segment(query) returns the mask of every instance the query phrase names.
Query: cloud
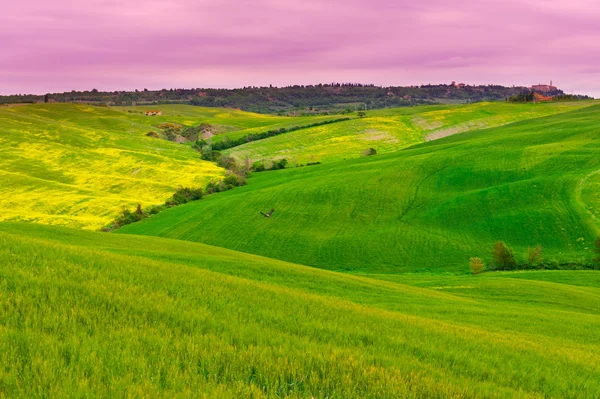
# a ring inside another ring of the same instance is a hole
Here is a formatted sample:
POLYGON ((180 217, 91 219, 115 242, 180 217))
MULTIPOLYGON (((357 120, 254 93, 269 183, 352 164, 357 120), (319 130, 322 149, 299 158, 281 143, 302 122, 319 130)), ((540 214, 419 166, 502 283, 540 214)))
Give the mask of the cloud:
POLYGON ((574 85, 584 81, 599 60, 600 26, 596 22, 600 12, 596 1, 585 0, 536 2, 528 0, 459 0, 451 2, 436 0, 412 1, 366 0, 294 1, 264 0, 249 1, 211 0, 140 1, 90 0, 81 3, 70 0, 23 0, 4 5, 0 18, 0 88, 2 92, 40 92, 88 88, 109 89, 157 88, 179 86, 233 87, 238 85, 312 83, 319 81, 352 81, 383 84, 411 84, 457 80, 476 83, 529 84, 553 79, 559 84, 574 85))

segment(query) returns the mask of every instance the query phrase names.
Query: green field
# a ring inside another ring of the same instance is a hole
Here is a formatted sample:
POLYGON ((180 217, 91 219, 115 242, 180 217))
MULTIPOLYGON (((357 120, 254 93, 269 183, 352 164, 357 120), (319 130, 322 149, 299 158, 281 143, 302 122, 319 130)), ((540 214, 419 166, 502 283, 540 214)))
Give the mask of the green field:
POLYGON ((0 107, 0 144, 2 151, 0 162, 0 220, 19 220, 97 229, 106 224, 124 207, 133 208, 138 202, 145 206, 162 202, 172 194, 178 186, 200 186, 211 178, 222 175, 222 169, 211 163, 200 160, 197 153, 188 147, 144 136, 149 130, 145 117, 132 118, 122 112, 99 107, 63 104, 0 107))
POLYGON ((599 272, 522 273, 496 273, 472 277, 397 277, 391 282, 330 272, 193 243, 147 237, 106 234, 24 224, 0 224, 0 360, 0 397, 256 397, 342 398, 421 397, 454 398, 498 397, 505 398, 597 398, 600 394, 600 303, 599 272))
POLYGON ((493 242, 504 239, 521 257, 528 246, 542 245, 548 259, 564 262, 583 262, 592 257, 593 241, 599 230, 589 213, 600 208, 600 201, 595 191, 586 188, 597 180, 598 174, 582 181, 587 175, 600 169, 598 150, 600 143, 600 106, 592 106, 567 113, 520 122, 497 128, 465 133, 426 143, 394 153, 355 160, 252 175, 247 186, 163 213, 122 229, 122 233, 147 234, 207 243, 232 249, 339 271, 391 273, 433 271, 466 272, 469 256, 479 256, 488 259, 493 242), (262 218, 258 212, 276 208, 273 219, 262 218))
POLYGON ((367 111, 368 117, 298 131, 254 142, 230 149, 224 152, 240 159, 248 158, 255 160, 285 157, 300 163, 358 158, 365 149, 374 148, 379 153, 390 153, 414 144, 468 131, 505 125, 513 122, 570 111, 592 104, 590 102, 539 104, 484 103, 468 105, 454 105, 407 107, 367 111))
POLYGON ((221 132, 235 132, 260 127, 296 125, 315 121, 323 118, 294 118, 263 115, 239 111, 178 105, 163 105, 152 107, 133 107, 111 108, 69 104, 40 104, 36 105, 5 107, 0 108, 0 144, 2 151, 0 162, 0 220, 18 220, 96 229, 106 225, 123 207, 134 208, 138 202, 145 206, 161 203, 173 193, 178 186, 204 186, 207 181, 224 173, 212 163, 201 161, 199 155, 191 147, 145 136, 150 131, 155 131, 160 123, 175 123, 187 126, 210 123, 219 128, 221 132), (145 117, 143 110, 157 107, 163 112, 163 116, 145 117))
POLYGON ((0 108, 0 270, 0 398, 108 397, 253 398, 600 398, 600 270, 542 270, 469 274, 469 257, 479 256, 489 263, 493 243, 504 239, 521 261, 528 246, 543 245, 545 262, 585 264, 594 256, 594 240, 600 233, 600 106, 593 102, 551 104, 482 103, 469 106, 438 106, 368 111, 368 116, 288 133, 226 150, 237 158, 270 159, 285 156, 298 162, 323 161, 320 165, 251 174, 248 184, 170 209, 110 233, 87 231, 104 225, 123 207, 161 203, 179 186, 200 186, 226 172, 213 163, 202 161, 191 146, 145 136, 163 122, 191 126, 209 122, 215 129, 214 141, 282 127, 300 126, 337 117, 282 117, 231 110, 175 105, 112 108, 67 104, 44 104, 0 108), (360 157, 365 146, 377 148, 377 156, 360 157), (145 117, 144 109, 161 109, 163 116, 145 117), (258 213, 276 209, 270 220, 258 213))

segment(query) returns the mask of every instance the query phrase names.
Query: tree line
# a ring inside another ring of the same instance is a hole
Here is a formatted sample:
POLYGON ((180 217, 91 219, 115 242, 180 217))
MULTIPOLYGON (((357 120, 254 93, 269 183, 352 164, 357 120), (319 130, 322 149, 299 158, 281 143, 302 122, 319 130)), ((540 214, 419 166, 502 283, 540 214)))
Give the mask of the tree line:
POLYGON ((181 103, 211 107, 226 107, 264 113, 282 113, 293 112, 303 114, 339 113, 348 109, 355 110, 365 106, 369 109, 426 104, 437 104, 447 100, 460 101, 484 101, 503 100, 528 90, 524 87, 507 87, 496 85, 470 85, 460 86, 447 84, 406 86, 380 86, 349 83, 333 83, 312 85, 296 85, 284 87, 258 87, 252 86, 236 89, 185 88, 155 90, 115 91, 105 92, 96 90, 78 91, 40 95, 21 94, 0 96, 0 103, 66 102, 102 105, 141 105, 175 103, 181 103))
POLYGON ((566 270, 579 269, 600 270, 600 237, 594 241, 595 249, 595 257, 586 262, 559 262, 555 260, 545 260, 542 246, 528 247, 523 257, 520 261, 517 260, 512 249, 504 241, 497 241, 494 245, 491 252, 492 259, 488 266, 481 257, 474 257, 470 258, 469 266, 472 274, 478 274, 487 271, 537 270, 566 270))

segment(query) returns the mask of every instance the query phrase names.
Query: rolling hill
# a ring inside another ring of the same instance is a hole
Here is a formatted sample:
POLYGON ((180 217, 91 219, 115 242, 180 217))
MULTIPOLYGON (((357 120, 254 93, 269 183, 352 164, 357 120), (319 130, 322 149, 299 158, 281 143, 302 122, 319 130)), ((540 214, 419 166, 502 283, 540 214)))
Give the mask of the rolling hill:
POLYGON ((600 202, 590 185, 597 184, 600 146, 600 106, 595 105, 565 113, 523 121, 496 128, 468 132, 417 145, 398 152, 355 160, 287 170, 254 174, 249 181, 249 185, 165 212, 121 229, 119 233, 152 235, 199 242, 327 269, 360 273, 391 273, 433 271, 466 272, 469 256, 480 256, 487 260, 493 243, 501 239, 514 247, 519 258, 529 246, 542 245, 548 261, 585 263, 592 257, 593 241, 599 230, 591 214, 599 212, 600 202), (273 218, 265 219, 257 212, 276 208, 273 218))
POLYGON ((104 225, 123 207, 132 208, 138 203, 148 205, 162 202, 173 193, 178 186, 196 186, 204 184, 209 178, 223 175, 222 169, 211 163, 200 160, 197 153, 190 148, 166 141, 146 137, 149 127, 142 118, 127 118, 128 114, 105 108, 65 104, 0 107, 0 144, 3 148, 0 169, 0 220, 19 220, 96 229, 104 225))
POLYGON ((108 234, 21 223, 0 223, 0 395, 8 397, 160 397, 343 398, 421 397, 444 398, 597 398, 600 394, 600 316, 599 272, 492 273, 478 276, 387 276, 391 281, 335 273, 200 244, 150 237, 108 234))
MULTIPOLYGON (((149 131, 157 130, 156 126, 162 123, 176 123, 185 126, 193 126, 204 122, 213 124, 221 133, 253 128, 294 124, 298 118, 281 117, 255 114, 240 111, 177 105, 160 105, 163 116, 145 117, 142 112, 149 107, 111 108, 70 104, 39 104, 22 106, 0 107, 0 144, 2 151, 0 162, 0 220, 18 220, 96 229, 105 225, 124 207, 131 209, 139 203, 145 206, 164 202, 180 186, 203 186, 212 178, 222 176, 224 171, 212 163, 201 161, 199 154, 190 147, 146 136, 149 131)), ((302 123, 314 119, 302 118, 302 123)))
POLYGON ((326 162, 360 157, 364 149, 373 148, 379 153, 387 153, 396 151, 414 144, 437 139, 458 133, 500 126, 523 120, 567 112, 593 104, 593 102, 580 102, 545 104, 520 104, 496 102, 485 102, 468 105, 455 105, 407 107, 368 111, 366 118, 349 120, 338 123, 301 130, 232 148, 223 152, 239 159, 249 158, 255 160, 286 157, 291 160, 295 159, 299 163, 322 161, 326 162))

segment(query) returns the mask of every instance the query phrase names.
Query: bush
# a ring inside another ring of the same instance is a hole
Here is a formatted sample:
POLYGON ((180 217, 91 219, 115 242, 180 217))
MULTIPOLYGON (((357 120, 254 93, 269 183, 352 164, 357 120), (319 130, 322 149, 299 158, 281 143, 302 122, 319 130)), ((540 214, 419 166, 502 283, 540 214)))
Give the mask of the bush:
POLYGON ((528 247, 527 254, 527 263, 530 267, 534 268, 538 266, 543 260, 542 251, 542 246, 540 245, 535 246, 537 247, 528 247))
POLYGON ((469 266, 472 274, 478 274, 484 271, 485 267, 485 265, 482 259, 478 257, 471 257, 469 266))
POLYGON ((222 167, 229 170, 235 170, 237 166, 234 158, 229 156, 223 155, 221 155, 218 159, 217 164, 222 167))
POLYGON ((224 182, 226 186, 230 186, 235 187, 242 186, 246 184, 246 177, 240 174, 229 172, 231 173, 228 173, 223 181, 224 182))
POLYGON ((502 241, 497 241, 494 246, 492 252, 493 259, 492 264, 493 269, 498 270, 513 270, 517 268, 517 264, 512 250, 502 241))
POLYGON ((177 189, 177 190, 170 199, 165 202, 166 207, 171 207, 187 203, 188 202, 201 199, 203 196, 203 190, 200 188, 194 189, 185 187, 185 188, 181 187, 177 189))
POLYGON ((263 161, 257 161, 252 164, 252 170, 256 172, 261 172, 266 170, 265 166, 263 161))
POLYGON ((370 148, 365 150, 360 154, 363 156, 369 156, 376 155, 377 153, 377 152, 374 148, 370 148))
POLYGON ((274 170, 285 169, 288 163, 288 160, 285 158, 281 158, 281 159, 274 161, 270 169, 270 170, 274 170))

